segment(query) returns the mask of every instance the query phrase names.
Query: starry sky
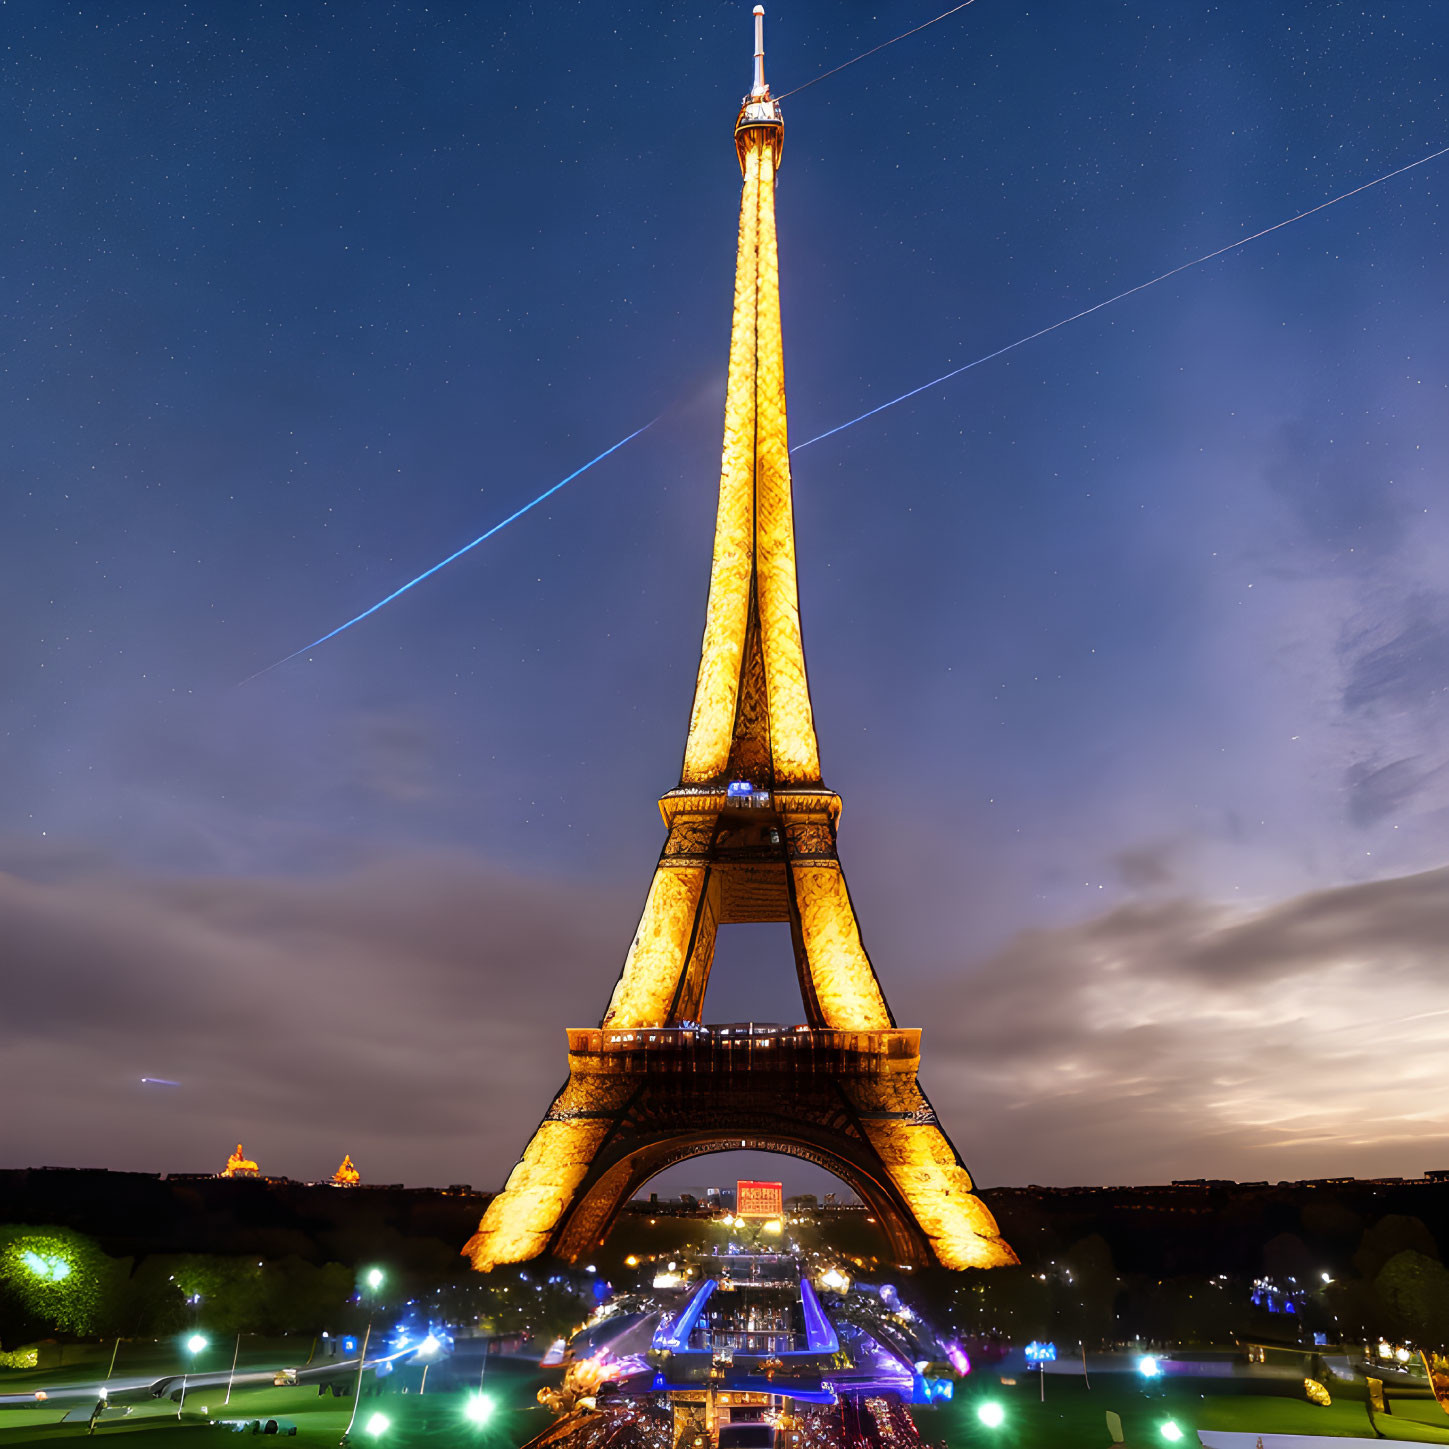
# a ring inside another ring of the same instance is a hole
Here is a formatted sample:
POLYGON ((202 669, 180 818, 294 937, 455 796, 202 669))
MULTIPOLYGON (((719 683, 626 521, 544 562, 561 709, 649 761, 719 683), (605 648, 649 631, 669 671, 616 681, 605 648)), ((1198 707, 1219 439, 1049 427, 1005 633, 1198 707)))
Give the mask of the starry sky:
MULTIPOLYGON (((654 801, 677 780, 703 618, 717 475, 739 180, 730 134, 752 50, 747 3, 141 4, 7 0, 0 54, 5 164, 0 180, 0 618, 1 1162, 208 1171, 240 1137, 266 1171, 315 1178, 350 1151, 369 1180, 499 1185, 564 1072, 562 1027, 597 1022, 625 953, 663 835, 654 801), (652 429, 470 555, 329 644, 248 678, 353 616, 653 417, 652 429)), ((926 1026, 924 1084, 981 1183, 1074 1183, 1416 1172, 1449 1163, 1442 1104, 1449 910, 1449 271, 1448 156, 1083 319, 795 455, 801 604, 826 781, 846 799, 839 844, 867 941, 899 1021, 926 1026)), ((983 1, 789 98, 778 204, 790 417, 798 441, 1076 311, 1449 144, 1449 21, 1433 4, 983 1)), ((783 0, 770 6, 767 71, 778 94, 931 16, 930 6, 783 0)), ((785 927, 723 932, 707 1017, 800 1018, 785 927)))

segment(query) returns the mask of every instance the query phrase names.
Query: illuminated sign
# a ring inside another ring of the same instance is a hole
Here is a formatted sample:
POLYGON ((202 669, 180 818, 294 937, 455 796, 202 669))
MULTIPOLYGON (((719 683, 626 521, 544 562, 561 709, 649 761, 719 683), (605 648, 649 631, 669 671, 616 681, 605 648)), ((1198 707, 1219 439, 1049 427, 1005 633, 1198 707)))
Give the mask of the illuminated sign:
POLYGON ((779 1182, 751 1181, 737 1180, 736 1215, 741 1217, 776 1218, 783 1214, 783 1184, 779 1182))

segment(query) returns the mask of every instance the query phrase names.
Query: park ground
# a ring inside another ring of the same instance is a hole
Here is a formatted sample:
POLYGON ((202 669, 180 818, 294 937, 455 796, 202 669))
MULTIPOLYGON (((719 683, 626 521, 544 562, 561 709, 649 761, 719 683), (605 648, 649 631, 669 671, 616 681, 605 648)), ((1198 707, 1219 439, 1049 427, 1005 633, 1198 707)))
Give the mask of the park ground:
MULTIPOLYGON (((1133 1374, 1096 1375, 1090 1387, 1073 1377, 1049 1376, 1043 1388, 1035 1378, 1004 1386, 995 1376, 975 1374, 958 1383, 952 1403, 915 1412, 924 1438, 931 1444, 965 1449, 1110 1449, 1107 1411, 1120 1415, 1128 1449, 1171 1449, 1174 1443, 1193 1446, 1198 1428, 1382 1438, 1449 1445, 1449 1417, 1432 1399, 1394 1400, 1392 1415, 1370 1417, 1364 1400, 1341 1395, 1327 1408, 1285 1395, 1235 1392, 1230 1388, 1180 1381, 1147 1391, 1133 1374), (997 1428, 985 1427, 976 1411, 987 1399, 1001 1405, 1003 1420, 997 1428), (1183 1432, 1179 1441, 1166 1438, 1162 1429, 1171 1422, 1183 1432)), ((472 1390, 453 1383, 419 1394, 416 1377, 398 1373, 393 1380, 369 1385, 360 1403, 352 1442, 360 1449, 410 1449, 446 1445, 453 1449, 515 1449, 546 1427, 552 1417, 533 1400, 545 1377, 516 1363, 501 1373, 490 1370, 487 1391, 496 1409, 486 1425, 471 1424, 463 1412, 472 1390), (387 1425, 370 1435, 365 1426, 380 1413, 387 1425)), ((123 1440, 123 1449, 185 1449, 228 1441, 215 1419, 288 1419, 297 1425, 295 1449, 325 1449, 338 1443, 352 1413, 352 1400, 318 1396, 314 1388, 235 1388, 226 1406, 222 1388, 199 1390, 188 1396, 182 1417, 171 1400, 144 1401, 125 1417, 100 1423, 95 1438, 123 1440)), ((58 1423, 64 1406, 0 1409, 0 1446, 59 1445, 86 1436, 85 1423, 58 1423)), ((0 1392, 23 1392, 26 1374, 0 1373, 0 1392)))

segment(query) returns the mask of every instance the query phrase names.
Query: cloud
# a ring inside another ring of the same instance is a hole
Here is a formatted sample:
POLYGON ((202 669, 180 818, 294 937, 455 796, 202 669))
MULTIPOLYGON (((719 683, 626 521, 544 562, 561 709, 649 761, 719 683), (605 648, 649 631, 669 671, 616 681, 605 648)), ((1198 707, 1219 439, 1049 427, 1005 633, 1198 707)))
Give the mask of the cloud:
POLYGON ((1449 928, 1449 868, 1316 892, 1251 912, 1191 900, 1129 905, 1070 928, 1025 934, 962 982, 956 1012, 940 1011, 924 1041, 927 1085, 963 1153, 991 1182, 1137 1182, 1206 1175, 1277 1178, 1332 1173, 1413 1172, 1433 1164, 1449 1147, 1437 1086, 1449 1044, 1449 1005, 1442 993, 1449 928))
POLYGON ((358 722, 358 763, 360 784, 386 799, 401 804, 412 804, 432 800, 437 793, 433 767, 439 751, 433 733, 413 712, 394 711, 366 713, 358 722))
MULTIPOLYGON (((13 847, 0 880, 0 938, 6 942, 7 1002, 0 1024, 0 1093, 7 1102, 3 1161, 212 1171, 239 1138, 270 1172, 321 1177, 348 1151, 372 1181, 501 1183, 565 1073, 564 1027, 598 1021, 641 904, 635 891, 606 895, 567 881, 529 879, 471 857, 386 857, 344 872, 307 878, 141 875, 53 845, 35 857, 13 847), (178 1080, 179 1089, 142 1086, 143 1075, 178 1080)), ((1449 908, 1449 868, 1307 894, 1253 911, 1153 894, 1072 927, 1024 934, 984 965, 936 985, 926 1019, 924 1080, 957 1145, 986 1182, 1130 1182, 1209 1174, 1250 1178, 1420 1170, 1447 1156, 1441 1102, 1449 1002, 1441 1003, 1449 908)), ((898 1010, 923 984, 890 979, 898 1010)))
POLYGON ((1177 872, 1174 858, 1178 847, 1172 842, 1158 842, 1119 851, 1112 858, 1112 862, 1123 885, 1132 890, 1141 892, 1168 887, 1173 883, 1177 872))
POLYGON ((1379 708, 1394 710, 1422 710, 1442 701, 1449 688, 1449 610, 1442 599, 1421 596, 1407 601, 1403 613, 1381 628, 1350 638, 1344 645, 1347 673, 1343 691, 1343 706, 1349 713, 1379 708))
POLYGON ((1371 826, 1395 813, 1409 803, 1419 794, 1434 772, 1423 771, 1415 757, 1391 761, 1383 765, 1366 762, 1353 763, 1346 772, 1345 781, 1349 796, 1348 810, 1350 821, 1360 828, 1371 826))
POLYGON ((1283 424, 1263 470, 1271 489, 1289 505, 1306 542, 1334 555, 1339 564, 1350 563, 1349 554, 1361 565, 1369 557, 1391 553, 1400 544, 1404 530, 1404 507, 1393 488, 1396 463, 1401 472, 1405 463, 1396 444, 1381 444, 1373 451, 1334 440, 1327 425, 1315 419, 1301 418, 1283 424))
POLYGON ((371 1179, 496 1184, 506 1174, 563 1075, 565 1026, 596 1021, 616 974, 638 902, 617 900, 568 883, 527 880, 474 860, 441 857, 380 860, 344 875, 309 879, 141 876, 103 867, 84 853, 68 874, 65 852, 51 851, 31 874, 0 874, 0 938, 6 942, 7 1000, 0 1026, 0 1093, 26 1110, 7 1115, 4 1150, 6 1164, 61 1163, 170 1170, 206 1170, 241 1137, 266 1169, 293 1176, 324 1176, 349 1151, 371 1179), (143 1088, 142 1075, 177 1080, 180 1089, 143 1088))

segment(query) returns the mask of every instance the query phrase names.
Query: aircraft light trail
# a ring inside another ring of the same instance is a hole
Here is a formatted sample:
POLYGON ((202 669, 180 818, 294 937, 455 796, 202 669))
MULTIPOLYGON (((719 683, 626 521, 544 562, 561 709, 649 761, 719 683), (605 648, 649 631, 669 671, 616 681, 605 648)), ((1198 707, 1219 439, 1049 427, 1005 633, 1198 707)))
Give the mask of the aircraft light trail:
POLYGON ((836 74, 854 64, 953 15, 973 4, 976 0, 962 0, 962 2, 934 17, 871 48, 795 87, 774 98, 781 101, 836 74))
POLYGON ((159 1085, 169 1087, 178 1087, 182 1084, 176 1081, 151 1077, 142 1077, 140 1080, 142 1084, 148 1084, 159 1085))
POLYGON ((481 535, 426 570, 356 616, 303 647, 246 677, 240 683, 245 684, 330 640, 365 619, 478 546, 521 517, 587 471, 640 435, 658 421, 657 417, 617 442, 490 528, 481 535))
POLYGON ((832 436, 998 357, 1126 298, 1326 209, 1449 153, 1447 146, 1432 153, 1364 183, 1315 206, 1185 263, 1036 331, 931 380, 791 448, 792 454, 832 436))
MULTIPOLYGON (((835 435, 1044 336, 1158 284, 1323 211, 1339 203, 1448 154, 1449 145, 1363 183, 1314 206, 1168 270, 934 378, 790 448, 791 455, 835 435)), ((657 418, 626 436, 476 538, 335 629, 240 681, 244 684, 325 643, 365 619, 495 535, 652 426, 657 418)))

